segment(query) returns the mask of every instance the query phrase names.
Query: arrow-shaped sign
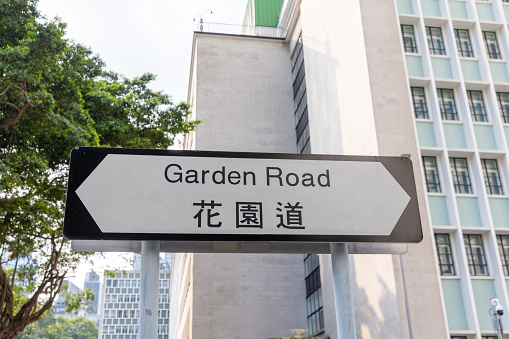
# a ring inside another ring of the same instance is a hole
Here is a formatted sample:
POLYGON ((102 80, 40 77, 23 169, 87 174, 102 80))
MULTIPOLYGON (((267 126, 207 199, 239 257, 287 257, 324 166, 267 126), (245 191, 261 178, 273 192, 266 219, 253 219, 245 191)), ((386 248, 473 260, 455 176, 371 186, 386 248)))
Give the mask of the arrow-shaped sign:
POLYGON ((322 242, 351 241, 374 241, 405 242, 420 241, 422 237, 411 164, 409 158, 385 157, 306 156, 299 155, 177 151, 77 148, 72 153, 64 234, 71 239, 117 239, 215 240, 314 241, 322 242), (412 225, 400 225, 412 219, 412 225))

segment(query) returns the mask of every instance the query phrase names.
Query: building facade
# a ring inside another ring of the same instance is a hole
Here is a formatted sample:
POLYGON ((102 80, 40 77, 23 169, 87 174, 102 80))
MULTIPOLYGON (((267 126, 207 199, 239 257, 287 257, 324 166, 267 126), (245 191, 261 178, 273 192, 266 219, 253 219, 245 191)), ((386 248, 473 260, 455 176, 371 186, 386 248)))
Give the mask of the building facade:
MULTIPOLYGON (((141 256, 138 254, 134 254, 134 261, 133 270, 117 272, 112 276, 105 275, 104 279, 101 298, 99 329, 99 339, 137 339, 139 328, 140 282, 140 274, 141 256)), ((171 258, 171 254, 165 254, 165 258, 160 260, 159 284, 158 334, 157 339, 168 339, 170 327, 169 322, 169 286, 171 258)))
MULTIPOLYGON (((350 255, 357 338, 429 338, 482 339, 496 336, 489 312, 492 298, 498 298, 504 307, 508 308, 509 210, 509 162, 509 76, 506 59, 509 55, 509 4, 501 1, 448 0, 344 1, 322 0, 285 0, 272 31, 246 28, 238 34, 223 34, 205 30, 194 34, 188 101, 192 104, 192 118, 203 120, 197 131, 186 137, 186 149, 207 150, 395 156, 410 155, 413 161, 424 236, 422 243, 409 245, 406 255, 350 255)), ((174 259, 175 264, 172 279, 172 338, 190 338, 219 337, 228 332, 230 337, 269 338, 288 335, 291 328, 309 328, 312 334, 337 339, 330 254, 177 254, 174 259)), ((249 1, 244 23, 265 22, 263 1, 249 1)), ((501 320, 506 329, 509 324, 509 318, 505 314, 501 320)))

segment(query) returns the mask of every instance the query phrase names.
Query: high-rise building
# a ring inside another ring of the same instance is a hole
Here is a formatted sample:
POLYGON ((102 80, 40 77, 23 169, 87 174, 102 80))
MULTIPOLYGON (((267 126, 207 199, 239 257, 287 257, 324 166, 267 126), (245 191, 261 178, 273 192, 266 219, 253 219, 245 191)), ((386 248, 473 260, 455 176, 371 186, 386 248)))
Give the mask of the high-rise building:
MULTIPOLYGON (((192 107, 192 118, 204 121, 185 141, 186 149, 207 150, 396 156, 408 153, 413 161, 424 237, 420 244, 409 244, 406 255, 352 255, 350 259, 357 334, 358 338, 429 338, 482 339, 494 337, 490 298, 497 298, 505 308, 509 308, 509 196, 509 75, 507 61, 509 54, 509 3, 504 0, 376 0, 285 0, 279 9, 276 0, 254 0, 248 2, 244 27, 238 31, 217 29, 218 25, 203 23, 203 30, 194 34, 188 99, 192 107)), ((216 338, 225 337, 268 338, 288 335, 291 328, 309 328, 312 334, 337 338, 330 255, 240 254, 179 254, 174 257, 172 284, 172 338, 216 338)), ((509 319, 505 313, 501 322, 508 329, 509 319)), ((247 250, 252 244, 237 244, 247 250)))
POLYGON ((99 319, 98 319, 100 300, 100 278, 98 274, 92 270, 86 273, 84 284, 84 289, 89 289, 94 295, 94 301, 89 301, 87 306, 85 310, 85 315, 88 319, 92 320, 98 324, 99 319))
MULTIPOLYGON (((141 257, 139 254, 134 254, 134 258, 133 270, 115 272, 114 275, 105 275, 103 284, 100 309, 99 334, 100 339, 138 339, 139 326, 138 322, 139 318, 140 293, 141 257)), ((153 339, 168 339, 170 327, 169 322, 169 285, 171 262, 171 254, 166 254, 160 260, 159 283, 158 326, 158 337, 153 339)))

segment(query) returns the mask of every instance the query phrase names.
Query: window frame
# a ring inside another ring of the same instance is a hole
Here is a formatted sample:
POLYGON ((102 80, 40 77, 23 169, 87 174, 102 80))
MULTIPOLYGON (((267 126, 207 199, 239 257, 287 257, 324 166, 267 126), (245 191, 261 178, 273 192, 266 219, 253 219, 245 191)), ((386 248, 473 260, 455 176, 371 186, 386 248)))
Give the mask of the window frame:
POLYGON ((454 29, 458 53, 459 53, 460 57, 467 57, 471 58, 475 57, 474 54, 469 31, 468 29, 454 29), (465 36, 461 37, 459 33, 466 33, 466 38, 465 36))
POLYGON ((426 100, 425 91, 424 87, 411 87, 411 92, 414 111, 414 114, 417 119, 429 119, 429 113, 426 100), (415 93, 415 90, 422 90, 422 94, 415 93), (420 103, 415 99, 421 99, 420 103))
POLYGON ((440 276, 456 276, 453 250, 451 241, 450 240, 450 235, 447 233, 435 233, 435 243, 437 252, 438 262, 440 270, 440 276), (439 242, 439 237, 443 237, 445 236, 447 240, 447 243, 439 242), (441 260, 445 258, 445 263, 441 260), (443 249, 447 249, 444 252, 443 249), (444 269, 445 266, 448 269, 444 269))
POLYGON ((484 102, 483 95, 482 91, 474 90, 467 90, 467 95, 472 121, 477 122, 488 122, 488 118, 484 102), (474 99, 474 95, 479 97, 474 99))
POLYGON ((504 191, 503 187, 502 178, 501 178, 497 159, 481 159, 481 165, 483 173, 484 180, 487 192, 490 195, 504 195, 504 191), (495 165, 490 169, 495 169, 490 172, 489 173, 487 163, 489 162, 495 165))
POLYGON ((439 104, 440 112, 442 120, 451 121, 459 121, 458 111, 457 111, 454 94, 454 90, 447 88, 437 88, 437 96, 439 104), (444 96, 444 92, 450 93, 450 99, 444 96), (453 112, 446 112, 450 110, 453 112), (447 102, 449 105, 446 105, 447 102))
POLYGON ((403 42, 404 49, 406 53, 418 53, 417 42, 416 42, 414 26, 413 25, 401 24, 401 31, 403 42), (411 35, 410 37, 410 32, 405 32, 405 28, 411 28, 411 35), (407 42, 408 41, 411 43, 407 44, 407 42), (409 40, 406 39, 408 38, 409 40))
POLYGON ((499 254, 504 275, 505 276, 509 276, 509 235, 498 234, 496 235, 497 239, 497 243, 499 252, 499 254), (507 237, 507 246, 504 245, 504 241, 502 240, 507 237))
POLYGON ((498 42, 497 35, 495 31, 482 31, 483 38, 487 55, 489 59, 500 60, 502 59, 502 56, 498 42), (493 36, 493 39, 488 42, 488 34, 493 36), (491 48, 490 49, 490 44, 495 49, 493 52, 491 48))
POLYGON ((464 244, 467 260, 469 271, 471 276, 489 276, 489 272, 487 259, 481 234, 463 234, 464 244), (475 236, 479 240, 479 244, 474 244, 476 247, 473 247, 472 240, 475 236), (484 273, 480 272, 481 268, 485 268, 484 273), (480 249, 480 251, 474 251, 474 249, 480 249), (481 263, 476 263, 476 259, 481 263), (479 260, 480 257, 483 260, 479 260), (468 245, 467 242, 467 238, 468 240, 468 245))
POLYGON ((436 157, 432 156, 422 156, 423 167, 425 178, 427 192, 432 193, 440 193, 442 192, 441 188, 440 177, 438 170, 437 162, 436 157), (425 159, 433 159, 433 164, 430 164, 430 166, 427 166, 428 164, 425 159), (427 180, 432 179, 434 180, 427 180))
POLYGON ((426 26, 425 28, 428 45, 430 54, 435 55, 447 55, 446 53, 445 42, 443 38, 442 29, 441 27, 426 26))
POLYGON ((500 114, 502 119, 502 123, 509 124, 509 92, 496 92, 498 105, 499 105, 500 114), (502 100, 501 95, 507 96, 507 98, 502 100))
POLYGON ((469 171, 468 166, 468 159, 466 158, 453 157, 449 157, 449 161, 451 170, 451 175, 453 182, 456 195, 457 194, 474 194, 473 189, 469 171), (457 163, 464 161, 465 167, 459 167, 457 163), (463 177, 463 180, 459 180, 463 177))

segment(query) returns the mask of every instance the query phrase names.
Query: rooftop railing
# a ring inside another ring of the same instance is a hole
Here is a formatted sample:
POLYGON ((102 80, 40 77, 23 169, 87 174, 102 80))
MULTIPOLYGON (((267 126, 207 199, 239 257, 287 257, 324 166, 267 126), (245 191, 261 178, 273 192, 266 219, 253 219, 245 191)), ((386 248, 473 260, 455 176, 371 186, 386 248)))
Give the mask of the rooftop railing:
POLYGON ((232 35, 247 36, 265 37, 274 38, 286 38, 286 30, 279 28, 275 27, 257 26, 248 26, 228 24, 206 22, 198 23, 197 30, 198 32, 213 33, 232 35))

